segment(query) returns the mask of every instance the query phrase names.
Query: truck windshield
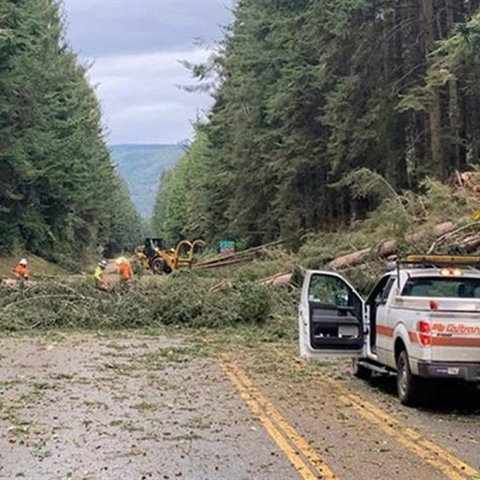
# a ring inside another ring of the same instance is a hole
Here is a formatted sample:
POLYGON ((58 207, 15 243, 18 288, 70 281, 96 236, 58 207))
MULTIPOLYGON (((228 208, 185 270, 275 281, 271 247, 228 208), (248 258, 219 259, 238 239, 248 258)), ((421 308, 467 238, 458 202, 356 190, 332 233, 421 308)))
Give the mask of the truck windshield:
POLYGON ((402 295, 410 297, 465 298, 473 298, 480 299, 480 279, 474 278, 442 277, 418 277, 416 278, 410 278, 406 283, 402 295))

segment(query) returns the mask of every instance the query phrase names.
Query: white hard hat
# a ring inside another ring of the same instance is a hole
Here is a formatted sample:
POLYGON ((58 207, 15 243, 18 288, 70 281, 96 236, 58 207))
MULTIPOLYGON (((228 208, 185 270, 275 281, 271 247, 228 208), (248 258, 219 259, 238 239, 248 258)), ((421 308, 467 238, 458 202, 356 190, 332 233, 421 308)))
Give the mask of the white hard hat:
POLYGON ((19 262, 20 265, 27 265, 28 263, 26 258, 22 258, 19 262))
POLYGON ((106 260, 101 260, 103 261, 100 261, 98 265, 102 268, 104 269, 106 268, 108 264, 106 260))

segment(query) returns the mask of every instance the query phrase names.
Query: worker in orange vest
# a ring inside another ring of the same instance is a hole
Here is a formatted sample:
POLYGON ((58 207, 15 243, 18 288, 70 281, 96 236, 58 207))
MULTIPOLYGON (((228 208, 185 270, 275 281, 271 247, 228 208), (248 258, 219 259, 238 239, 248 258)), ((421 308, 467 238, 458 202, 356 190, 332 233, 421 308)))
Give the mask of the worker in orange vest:
POLYGON ((20 287, 23 288, 30 275, 30 272, 28 267, 28 263, 26 258, 22 258, 18 263, 14 269, 13 271, 17 279, 18 278, 19 279, 20 287))
POLYGON ((117 266, 121 279, 123 283, 127 283, 132 280, 133 274, 130 263, 127 258, 123 257, 121 257, 116 262, 117 266))

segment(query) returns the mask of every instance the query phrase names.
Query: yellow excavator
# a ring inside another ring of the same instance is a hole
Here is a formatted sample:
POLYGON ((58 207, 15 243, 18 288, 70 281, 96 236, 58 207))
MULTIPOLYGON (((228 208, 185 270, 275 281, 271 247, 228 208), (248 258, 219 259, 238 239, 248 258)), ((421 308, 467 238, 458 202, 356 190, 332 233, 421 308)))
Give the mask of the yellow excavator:
POLYGON ((194 265, 197 259, 197 255, 200 249, 206 246, 205 242, 201 240, 196 240, 192 242, 186 239, 179 242, 175 248, 167 248, 163 239, 159 238, 146 238, 143 246, 135 248, 135 256, 141 261, 155 274, 159 275, 164 274, 168 274, 179 269, 190 268, 194 265))

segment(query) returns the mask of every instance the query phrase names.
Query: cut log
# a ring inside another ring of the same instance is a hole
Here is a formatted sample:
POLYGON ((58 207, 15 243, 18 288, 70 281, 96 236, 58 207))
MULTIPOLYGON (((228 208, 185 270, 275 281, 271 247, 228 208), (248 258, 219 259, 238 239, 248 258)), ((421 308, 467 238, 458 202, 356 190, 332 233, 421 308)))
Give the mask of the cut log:
MULTIPOLYGON (((327 267, 333 269, 341 269, 347 267, 356 266, 366 262, 372 253, 376 252, 380 258, 386 258, 398 252, 398 242, 395 240, 389 240, 382 243, 377 249, 369 248, 352 253, 340 256, 328 263, 327 267)), ((454 231, 455 225, 451 222, 444 222, 433 227, 432 232, 433 235, 438 238, 444 237, 454 231)), ((409 243, 415 243, 423 240, 429 233, 424 231, 420 231, 406 237, 406 241, 409 243)), ((472 245, 474 245, 474 241, 472 238, 472 245)))
POLYGON ((5 279, 0 282, 2 286, 4 286, 8 288, 13 288, 15 289, 19 287, 19 283, 18 280, 10 279, 5 279))
POLYGON ((231 282, 227 280, 222 280, 222 281, 216 284, 212 287, 211 287, 209 291, 212 292, 217 292, 228 289, 231 289, 233 286, 232 282, 231 282))
POLYGON ((208 263, 195 265, 193 268, 195 269, 202 270, 209 270, 219 268, 232 266, 251 261, 252 259, 245 257, 241 258, 232 258, 223 262, 208 263))
POLYGON ((480 245, 480 234, 477 233, 469 236, 463 239, 459 244, 460 247, 466 250, 466 252, 470 253, 477 249, 480 245))
POLYGON ((421 242, 427 235, 423 232, 417 232, 413 234, 406 237, 405 240, 406 242, 415 244, 413 243, 421 242))
POLYGON ((455 229, 453 224, 450 222, 447 223, 451 223, 452 228, 448 231, 446 231, 440 235, 438 235, 436 239, 431 246, 427 253, 429 254, 433 253, 438 246, 450 240, 456 239, 460 233, 478 226, 478 222, 470 223, 459 228, 455 229))
POLYGON ((381 244, 379 248, 378 249, 378 254, 381 258, 385 258, 396 253, 398 249, 398 242, 395 240, 390 240, 381 244))
POLYGON ((433 235, 438 238, 443 236, 454 231, 455 227, 455 225, 451 222, 444 222, 444 223, 437 225, 433 228, 433 235))
POLYGON ((227 255, 215 257, 215 258, 198 263, 193 267, 198 268, 202 268, 207 266, 211 266, 219 264, 228 264, 229 261, 234 260, 234 261, 242 259, 252 259, 259 253, 273 247, 279 246, 285 242, 285 240, 281 240, 273 242, 267 244, 256 247, 243 251, 227 255))
POLYGON ((292 273, 288 272, 283 272, 285 273, 280 273, 264 279, 258 281, 259 284, 266 286, 283 286, 288 285, 291 281, 292 277, 292 273))
POLYGON ((327 266, 332 269, 339 269, 351 266, 355 266, 364 263, 368 258, 372 251, 371 247, 366 249, 362 250, 339 257, 330 262, 327 266))

